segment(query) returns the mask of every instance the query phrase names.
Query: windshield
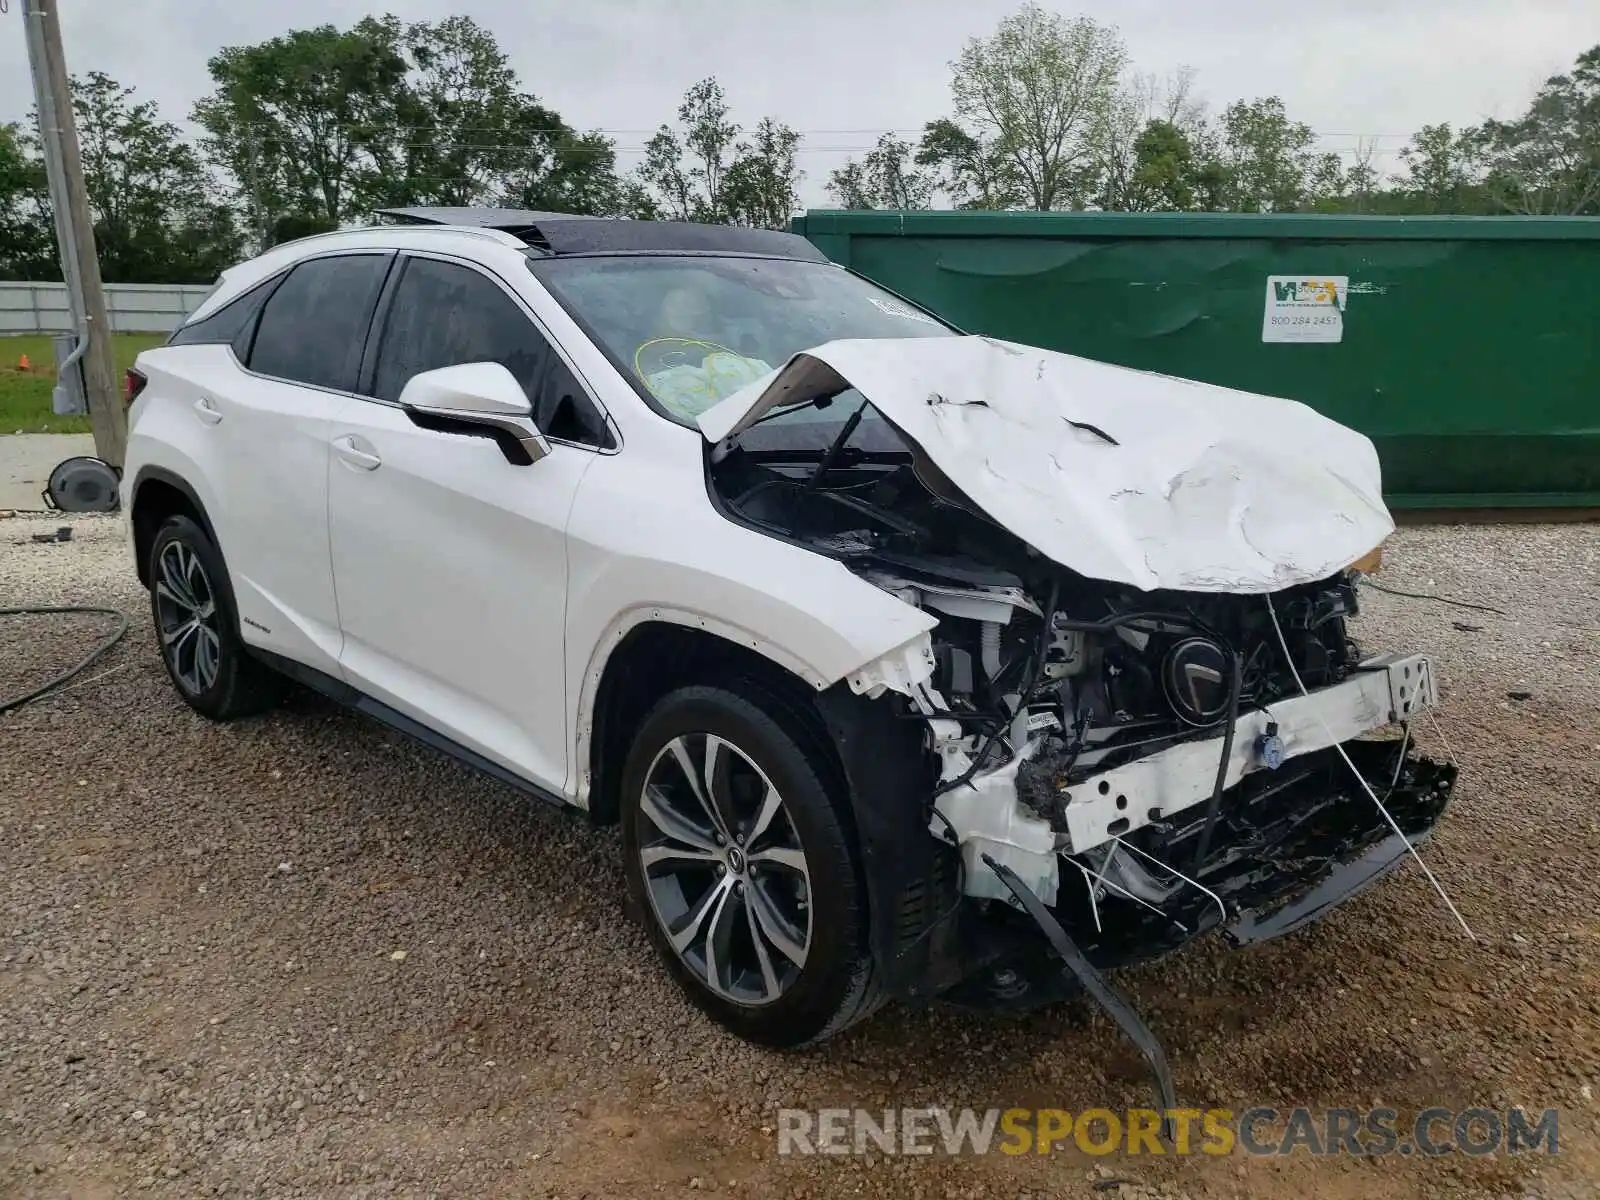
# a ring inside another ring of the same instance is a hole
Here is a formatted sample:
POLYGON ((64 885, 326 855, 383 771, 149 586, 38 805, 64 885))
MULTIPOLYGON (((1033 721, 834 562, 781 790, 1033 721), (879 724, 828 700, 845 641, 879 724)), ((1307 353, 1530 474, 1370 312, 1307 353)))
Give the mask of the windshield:
MULTIPOLYGON (((669 417, 693 428, 695 417, 732 393, 779 368, 795 354, 836 339, 954 336, 956 331, 835 265, 800 261, 725 257, 574 258, 530 260, 530 267, 570 313, 585 326, 629 378, 669 417)), ((808 406, 778 418, 775 423, 807 422, 836 425, 861 401, 852 390, 822 413, 808 406)))

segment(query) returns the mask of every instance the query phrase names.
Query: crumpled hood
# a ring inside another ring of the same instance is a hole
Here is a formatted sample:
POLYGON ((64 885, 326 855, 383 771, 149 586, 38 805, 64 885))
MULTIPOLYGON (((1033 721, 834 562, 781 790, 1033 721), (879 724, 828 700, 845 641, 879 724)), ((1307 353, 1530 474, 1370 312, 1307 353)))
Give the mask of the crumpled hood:
POLYGON ((1242 593, 1268 592, 1327 577, 1376 547, 1395 527, 1381 496, 1379 460, 1370 439, 1295 402, 1132 369, 983 337, 836 340, 796 356, 777 372, 744 388, 699 416, 701 431, 713 442, 733 438, 770 410, 853 386, 980 509, 1046 556, 1084 576, 1143 588, 1242 593))

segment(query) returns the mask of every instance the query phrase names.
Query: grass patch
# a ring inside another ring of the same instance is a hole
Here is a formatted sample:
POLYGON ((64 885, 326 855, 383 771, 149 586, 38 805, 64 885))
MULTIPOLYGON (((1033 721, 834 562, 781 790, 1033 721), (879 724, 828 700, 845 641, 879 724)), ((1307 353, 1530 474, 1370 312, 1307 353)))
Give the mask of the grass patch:
MULTIPOLYGON (((53 340, 50 335, 23 335, 19 336, 0 336, 0 435, 16 433, 82 433, 91 430, 87 416, 57 416, 52 411, 52 393, 56 380, 53 340), (19 361, 24 355, 30 360, 31 370, 19 370, 19 361)), ((168 335, 163 333, 126 333, 112 335, 119 393, 124 372, 141 351, 164 343, 168 335)))

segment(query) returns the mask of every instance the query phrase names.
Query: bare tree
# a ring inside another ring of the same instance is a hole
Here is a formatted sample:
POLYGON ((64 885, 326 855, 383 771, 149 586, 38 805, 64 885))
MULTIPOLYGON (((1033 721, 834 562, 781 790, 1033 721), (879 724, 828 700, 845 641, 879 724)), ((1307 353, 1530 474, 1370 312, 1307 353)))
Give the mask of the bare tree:
POLYGON ((1347 195, 1358 213, 1364 213, 1370 210, 1372 198, 1381 180, 1380 171, 1373 165, 1377 149, 1377 137, 1358 137, 1351 164, 1345 173, 1344 187, 1347 195))

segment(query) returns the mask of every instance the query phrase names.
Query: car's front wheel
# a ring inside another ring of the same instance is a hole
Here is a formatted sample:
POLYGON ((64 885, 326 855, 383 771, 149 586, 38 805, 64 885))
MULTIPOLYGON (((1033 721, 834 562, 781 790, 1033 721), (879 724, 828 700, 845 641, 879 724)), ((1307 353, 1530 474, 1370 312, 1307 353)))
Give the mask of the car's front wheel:
POLYGON ((740 1036, 769 1045, 794 1046, 829 1036, 869 1014, 880 1000, 866 948, 866 907, 853 837, 826 785, 826 767, 780 723, 782 706, 715 687, 695 686, 669 693, 647 716, 632 744, 623 775, 622 817, 628 886, 655 945, 674 975, 702 1009, 740 1036))
POLYGON ((239 638, 232 593, 220 553, 202 527, 186 515, 173 515, 162 524, 151 544, 149 566, 152 612, 164 664, 181 697, 197 711, 214 720, 226 720, 263 711, 280 698, 281 678, 248 654, 239 638))

